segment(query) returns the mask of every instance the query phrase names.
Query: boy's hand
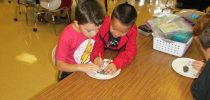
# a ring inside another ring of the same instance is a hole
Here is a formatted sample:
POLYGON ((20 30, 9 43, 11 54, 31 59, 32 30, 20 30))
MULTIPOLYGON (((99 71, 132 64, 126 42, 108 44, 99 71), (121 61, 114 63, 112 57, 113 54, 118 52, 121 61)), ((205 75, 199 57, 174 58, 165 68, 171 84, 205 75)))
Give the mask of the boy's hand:
POLYGON ((110 63, 104 70, 106 74, 114 74, 117 70, 117 69, 114 63, 110 63))
POLYGON ((195 69, 199 72, 201 72, 201 71, 203 68, 205 63, 201 61, 196 61, 192 62, 192 67, 195 69))
POLYGON ((94 64, 81 64, 79 68, 80 71, 85 72, 96 72, 100 71, 100 70, 99 66, 98 66, 94 64))
POLYGON ((94 60, 94 64, 99 66, 100 67, 101 67, 103 63, 103 59, 100 57, 96 57, 94 60))

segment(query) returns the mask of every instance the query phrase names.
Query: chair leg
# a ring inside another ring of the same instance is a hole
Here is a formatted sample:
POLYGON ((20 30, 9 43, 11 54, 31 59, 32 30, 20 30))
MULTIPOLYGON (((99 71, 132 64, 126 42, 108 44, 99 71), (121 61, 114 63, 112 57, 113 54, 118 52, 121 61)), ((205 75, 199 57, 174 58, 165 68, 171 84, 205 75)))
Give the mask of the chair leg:
POLYGON ((19 0, 17 0, 15 10, 15 14, 14 21, 18 21, 17 16, 18 18, 18 11, 20 11, 20 9, 19 0))
POLYGON ((105 0, 104 1, 104 2, 106 13, 108 12, 108 7, 107 2, 109 1, 105 0))
POLYGON ((20 0, 18 0, 18 13, 21 14, 21 10, 20 6, 23 5, 25 5, 21 3, 20 0))
POLYGON ((54 32, 57 36, 56 31, 56 25, 55 18, 55 14, 53 12, 52 17, 52 19, 54 31, 54 32))
POLYGON ((71 13, 71 8, 67 9, 69 8, 65 8, 66 14, 68 19, 68 23, 72 22, 71 21, 70 14, 69 13, 69 9, 71 13))
POLYGON ((78 0, 75 0, 76 4, 78 4, 78 0))
POLYGON ((38 16, 40 13, 38 11, 38 6, 36 4, 34 9, 33 7, 34 15, 34 25, 33 32, 37 32, 37 28, 38 16))
POLYGON ((38 15, 37 12, 34 16, 34 25, 33 32, 37 32, 37 25, 38 15))
POLYGON ((28 24, 28 11, 27 13, 28 6, 26 4, 25 9, 25 19, 26 17, 25 21, 26 19, 26 24, 28 24))

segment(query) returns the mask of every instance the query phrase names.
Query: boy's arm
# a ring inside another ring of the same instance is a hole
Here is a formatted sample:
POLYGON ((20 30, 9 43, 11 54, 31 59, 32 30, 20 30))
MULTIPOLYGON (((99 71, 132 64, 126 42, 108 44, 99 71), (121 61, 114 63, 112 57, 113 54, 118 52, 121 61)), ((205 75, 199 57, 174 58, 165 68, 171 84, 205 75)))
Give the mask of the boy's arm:
POLYGON ((97 65, 91 64, 70 64, 60 60, 58 60, 56 61, 56 65, 58 69, 58 70, 66 72, 74 72, 78 71, 87 72, 96 71, 94 72, 99 71, 99 67, 97 65))
POLYGON ((196 78, 192 84, 191 90, 192 94, 192 96, 193 96, 195 100, 209 100, 210 94, 209 90, 210 92, 210 62, 209 60, 201 73, 198 78, 197 80, 196 78))
POLYGON ((58 70, 66 72, 72 72, 79 71, 79 64, 70 64, 65 62, 61 60, 57 60, 56 62, 56 66, 58 70))
POLYGON ((135 26, 133 30, 131 30, 132 34, 133 35, 129 36, 129 38, 127 42, 126 47, 124 51, 120 51, 116 58, 115 57, 113 63, 116 65, 117 69, 120 69, 125 67, 128 66, 128 63, 129 65, 137 53, 136 41, 137 33, 137 29, 135 26))
POLYGON ((95 38, 95 43, 91 54, 90 59, 93 63, 95 61, 93 60, 97 57, 99 57, 99 52, 102 59, 104 58, 104 47, 105 49, 103 41, 101 40, 99 35, 101 34, 99 33, 98 33, 95 38))
POLYGON ((110 21, 110 17, 109 16, 105 16, 107 17, 105 18, 103 23, 100 28, 96 36, 95 37, 95 42, 92 53, 91 52, 90 60, 93 62, 97 56, 98 58, 99 56, 99 52, 102 59, 104 58, 104 53, 105 45, 101 39, 100 36, 103 37, 104 37, 105 33, 109 30, 110 21))

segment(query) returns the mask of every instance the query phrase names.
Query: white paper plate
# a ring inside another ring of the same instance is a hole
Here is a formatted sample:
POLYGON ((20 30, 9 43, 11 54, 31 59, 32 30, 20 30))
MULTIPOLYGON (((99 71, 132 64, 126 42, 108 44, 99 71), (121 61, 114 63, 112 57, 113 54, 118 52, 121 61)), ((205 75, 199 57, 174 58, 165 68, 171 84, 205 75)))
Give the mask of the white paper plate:
MULTIPOLYGON (((91 77, 96 79, 103 80, 111 79, 115 77, 120 74, 121 70, 121 69, 117 70, 113 75, 109 74, 93 73, 89 72, 89 73, 86 74, 91 77)), ((105 69, 109 63, 107 62, 106 64, 106 61, 108 61, 108 59, 104 59, 105 63, 104 62, 105 69)))
POLYGON ((196 61, 194 59, 188 58, 178 58, 176 59, 172 62, 172 67, 175 71, 176 72, 180 74, 181 75, 191 78, 197 78, 198 76, 197 75, 198 71, 191 67, 193 66, 191 65, 193 61, 196 61), (184 72, 183 67, 186 66, 188 67, 188 71, 186 72, 184 72))

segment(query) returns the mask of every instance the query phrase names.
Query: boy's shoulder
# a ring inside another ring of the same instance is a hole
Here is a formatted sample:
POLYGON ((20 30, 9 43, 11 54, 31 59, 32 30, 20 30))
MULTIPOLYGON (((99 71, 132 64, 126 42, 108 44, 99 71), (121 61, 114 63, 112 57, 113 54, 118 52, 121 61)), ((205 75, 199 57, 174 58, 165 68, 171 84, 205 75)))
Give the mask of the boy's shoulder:
POLYGON ((138 31, 137 29, 137 25, 135 23, 131 28, 127 35, 137 35, 138 31))
POLYGON ((72 24, 70 24, 66 26, 64 30, 73 31, 74 30, 72 24))
POLYGON ((78 34, 80 32, 78 32, 73 28, 72 24, 70 24, 66 26, 62 33, 62 34, 69 35, 73 36, 78 34))
POLYGON ((66 26, 62 32, 60 36, 60 38, 63 38, 64 40, 64 38, 68 40, 74 40, 74 38, 76 38, 80 36, 80 35, 72 26, 72 24, 70 24, 66 26))

